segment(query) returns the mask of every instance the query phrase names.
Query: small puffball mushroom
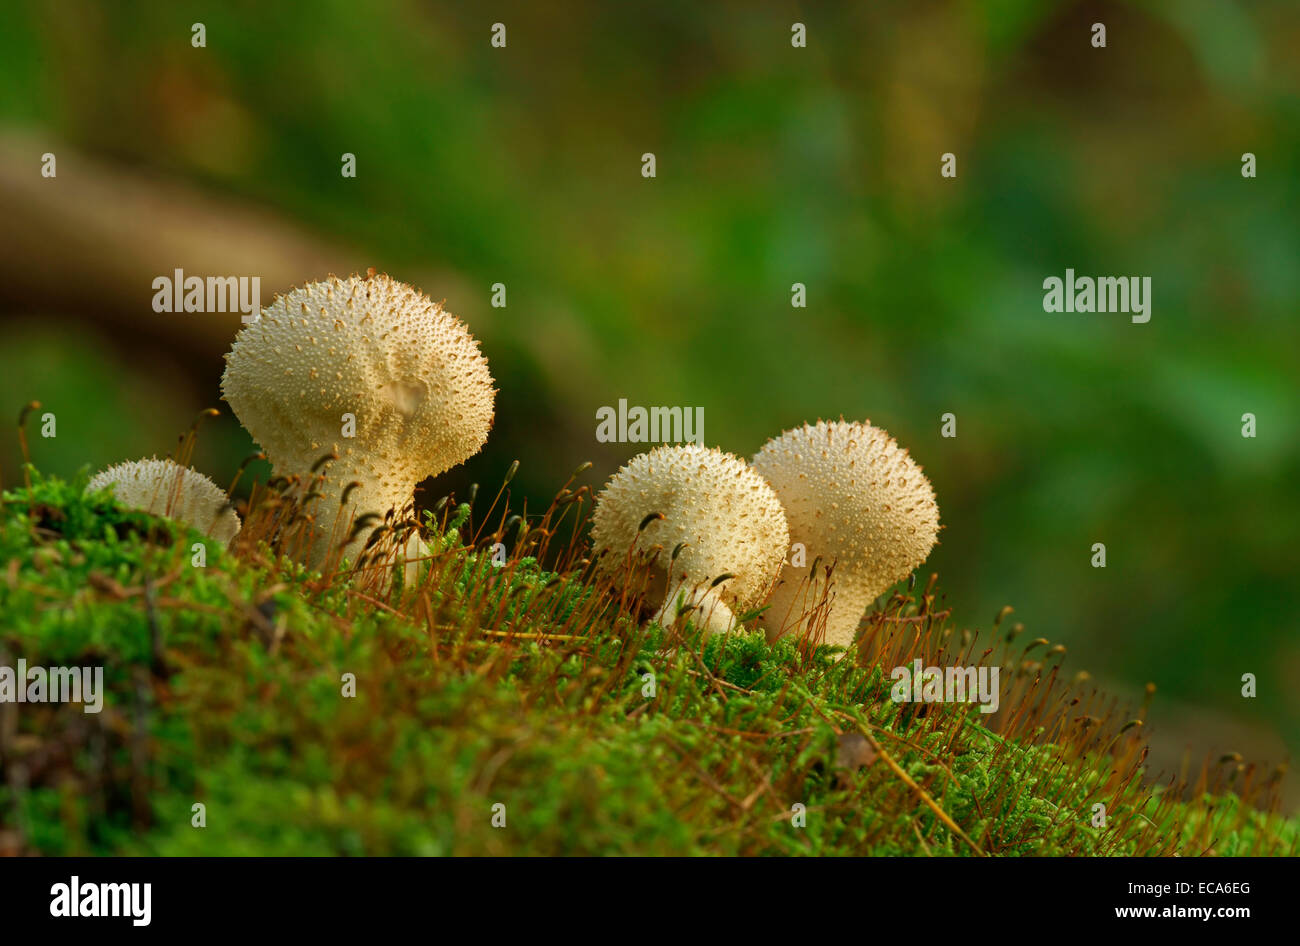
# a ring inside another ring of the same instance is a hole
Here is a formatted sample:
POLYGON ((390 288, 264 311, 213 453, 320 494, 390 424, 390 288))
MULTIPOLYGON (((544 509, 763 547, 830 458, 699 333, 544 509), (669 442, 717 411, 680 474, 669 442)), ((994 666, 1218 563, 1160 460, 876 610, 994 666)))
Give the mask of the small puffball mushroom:
POLYGON ((228 545, 241 528, 241 521, 229 503, 227 494, 209 478, 191 469, 187 469, 169 459, 150 458, 118 464, 96 474, 87 484, 86 493, 94 493, 108 487, 119 502, 128 507, 177 520, 192 527, 224 545, 228 545))
POLYGON ((664 596, 654 619, 668 626, 683 607, 691 605, 690 620, 711 632, 729 631, 736 623, 736 611, 762 603, 783 563, 789 536, 782 508, 770 486, 740 458, 716 449, 690 444, 662 446, 633 458, 613 476, 597 498, 593 518, 592 540, 601 571, 613 575, 626 565, 628 555, 662 548, 655 560, 651 597, 664 596), (680 544, 676 560, 670 558, 680 544))
POLYGON ((864 423, 842 421, 801 426, 767 442, 754 458, 753 467, 767 479, 784 505, 793 543, 804 545, 806 560, 802 569, 787 563, 764 618, 770 640, 787 633, 804 634, 825 617, 825 643, 847 647, 852 644, 861 618, 874 600, 891 585, 905 577, 927 557, 937 540, 939 512, 932 487, 920 468, 886 431, 864 423), (817 609, 826 589, 826 565, 833 565, 829 607, 817 609), (819 559, 816 576, 806 569, 819 559))
MULTIPOLYGON (((332 449, 340 457, 328 465, 315 516, 318 537, 310 552, 311 565, 320 567, 332 549, 350 538, 354 518, 367 513, 402 512, 412 504, 416 484, 463 462, 483 447, 492 424, 495 391, 487 362, 465 324, 413 287, 372 271, 368 277, 331 278, 280 295, 237 335, 227 359, 221 390, 237 416, 265 451, 276 475, 311 480, 313 466, 332 449), (343 509, 343 493, 352 482, 359 482, 343 509)), ((343 556, 355 561, 371 534, 364 528, 343 548, 343 556)), ((405 549, 410 577, 423 546, 414 536, 405 549)))

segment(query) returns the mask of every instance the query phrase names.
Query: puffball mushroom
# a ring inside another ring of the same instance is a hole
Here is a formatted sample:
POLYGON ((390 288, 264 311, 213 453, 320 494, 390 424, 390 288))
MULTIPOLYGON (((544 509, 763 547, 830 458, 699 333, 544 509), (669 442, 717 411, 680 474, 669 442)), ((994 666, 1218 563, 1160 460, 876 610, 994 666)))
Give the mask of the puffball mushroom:
POLYGON ((919 467, 887 432, 868 423, 842 421, 798 427, 770 440, 753 458, 753 467, 767 479, 784 506, 793 543, 804 545, 807 566, 820 558, 817 576, 787 563, 764 619, 770 640, 787 633, 805 634, 821 615, 812 613, 826 589, 825 565, 833 565, 829 604, 826 609, 825 642, 846 647, 852 645, 860 619, 874 600, 891 585, 905 577, 927 557, 937 540, 939 512, 931 485, 919 467))
MULTIPOLYGON (((339 457, 329 465, 316 510, 317 535, 335 540, 313 542, 310 561, 319 568, 333 547, 346 542, 342 555, 355 560, 370 537, 365 530, 349 540, 354 516, 409 508, 417 483, 466 461, 484 446, 492 423, 495 391, 487 362, 465 324, 415 288, 374 272, 312 283, 278 296, 234 340, 222 381, 223 396, 269 458, 276 475, 309 478, 316 463, 333 449, 339 457), (361 484, 351 490, 343 507, 344 490, 353 482, 361 484)), ((408 559, 420 553, 421 545, 413 536, 405 551, 408 559)))
POLYGON ((736 623, 736 610, 760 603, 776 580, 790 540, 784 513, 771 487, 741 459, 724 452, 694 444, 662 446, 633 458, 612 477, 595 501, 592 536, 601 570, 617 574, 632 550, 643 552, 659 546, 651 595, 665 595, 654 620, 671 625, 684 605, 694 606, 689 618, 712 633, 730 630, 736 623), (670 559, 678 545, 682 546, 675 560, 670 559))
POLYGON ((87 484, 86 493, 94 493, 108 487, 122 505, 174 519, 192 527, 224 545, 228 545, 241 528, 240 519, 229 503, 227 493, 208 478, 169 459, 150 458, 114 465, 95 475, 87 484))

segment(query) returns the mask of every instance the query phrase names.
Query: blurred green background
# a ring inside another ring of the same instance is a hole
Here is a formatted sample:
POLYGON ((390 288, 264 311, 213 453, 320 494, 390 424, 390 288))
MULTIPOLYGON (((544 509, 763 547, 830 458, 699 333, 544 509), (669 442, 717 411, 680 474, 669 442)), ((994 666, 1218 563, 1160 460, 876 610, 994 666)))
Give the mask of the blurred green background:
MULTIPOLYGON (((331 272, 387 271, 442 299, 480 336, 502 393, 487 451, 429 488, 436 495, 474 480, 494 487, 516 457, 515 502, 544 503, 583 459, 596 485, 640 447, 595 442, 595 409, 607 404, 704 406, 706 441, 746 457, 780 429, 819 417, 869 418, 906 444, 934 481, 946 528, 930 561, 961 621, 983 627, 1008 602, 1032 634, 1068 645, 1070 662, 1127 696, 1155 682, 1157 765, 1176 765, 1185 746, 1278 759, 1300 748, 1299 399, 1296 395, 1300 240, 1300 5, 1193 0, 1133 3, 967 2, 796 3, 87 3, 7 3, 0 45, 0 405, 10 417, 32 397, 57 414, 58 437, 32 443, 35 461, 57 474, 169 450, 200 408, 218 403, 221 361, 239 317, 153 313, 151 279, 168 273, 262 275, 263 298, 331 272), (1152 276, 1153 318, 1043 312, 1041 281, 1065 272, 1152 276), (941 153, 957 154, 959 178, 940 178, 941 153), (1259 676, 1259 698, 1241 698, 1241 674, 1259 676), (1241 178, 1241 154, 1257 154, 1258 179, 1241 178), (1090 567, 1092 543, 1107 544, 1108 568, 1090 567), (793 22, 807 24, 808 48, 791 48, 793 22), (1108 48, 1091 47, 1091 23, 1106 24, 1108 48), (39 176, 43 153, 57 154, 57 178, 39 176), (956 414, 958 437, 940 437, 942 413, 956 414), (807 285, 807 309, 789 305, 794 282, 807 285), (494 282, 507 285, 507 308, 489 306, 494 282), (357 178, 340 176, 342 153, 357 155, 357 178), (657 178, 641 177, 642 153, 656 153, 657 178), (1244 412, 1258 416, 1258 437, 1240 436, 1244 412), (494 22, 506 24, 507 48, 489 45, 494 22), (206 25, 206 49, 191 46, 192 23, 206 25)), ((228 412, 204 428, 197 465, 224 484, 253 445, 228 412)), ((0 438, 4 482, 18 475, 16 437, 0 438)))

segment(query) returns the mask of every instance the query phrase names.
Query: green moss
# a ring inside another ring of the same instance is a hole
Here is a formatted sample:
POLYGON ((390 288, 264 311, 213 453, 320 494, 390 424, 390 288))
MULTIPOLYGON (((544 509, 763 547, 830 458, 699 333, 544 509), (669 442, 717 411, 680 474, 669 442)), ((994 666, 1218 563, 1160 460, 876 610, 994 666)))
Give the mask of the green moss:
POLYGON ((930 706, 924 715, 890 700, 887 672, 745 633, 703 640, 654 627, 642 631, 595 589, 520 558, 501 568, 460 544, 461 508, 438 541, 427 586, 379 606, 268 554, 237 556, 209 545, 205 568, 191 565, 196 533, 82 493, 82 484, 35 477, 33 488, 6 493, 0 531, 1 664, 104 666, 104 712, 86 715, 78 705, 10 704, 13 731, 0 746, 0 835, 17 836, 20 849, 47 854, 975 854, 1289 852, 1297 846, 1297 822, 1261 813, 1229 793, 1181 802, 1133 778, 1116 785, 1117 756, 1080 739, 1008 738, 988 730, 969 706, 930 706), (840 765, 841 742, 865 726, 907 780, 880 758, 863 765, 840 765), (1107 828, 1092 827, 1092 804, 1107 804, 1107 828), (206 828, 191 826, 195 803, 205 806, 206 828), (355 696, 344 696, 344 674, 355 675, 355 696), (504 805, 505 826, 493 826, 495 805, 504 805), (795 804, 804 806, 804 825, 793 825, 795 804))

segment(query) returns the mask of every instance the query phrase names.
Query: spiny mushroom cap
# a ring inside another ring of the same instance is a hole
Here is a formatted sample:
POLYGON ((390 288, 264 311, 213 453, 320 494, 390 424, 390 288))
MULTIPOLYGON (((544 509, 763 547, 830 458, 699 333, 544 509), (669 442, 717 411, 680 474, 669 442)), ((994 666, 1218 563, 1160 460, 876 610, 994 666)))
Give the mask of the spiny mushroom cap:
POLYGON ((110 486, 114 497, 124 505, 156 515, 175 519, 193 527, 213 539, 228 545, 241 528, 240 518, 229 505, 226 492, 207 477, 191 469, 187 469, 169 459, 150 458, 114 465, 95 475, 88 483, 85 491, 90 494, 110 486))
POLYGON ((768 480, 785 508, 792 543, 804 543, 809 564, 820 555, 825 566, 835 562, 834 583, 865 598, 868 603, 926 559, 937 539, 939 512, 931 484, 907 452, 885 431, 867 423, 819 421, 816 425, 803 425, 768 441, 753 459, 753 467, 768 480))
POLYGON ((690 583, 707 582, 728 573, 735 576, 726 583, 726 593, 745 604, 752 604, 764 597, 777 576, 788 546, 789 535, 781 505, 770 486, 740 458, 716 449, 690 444, 662 446, 633 458, 612 477, 598 497, 593 516, 593 542, 596 553, 604 552, 602 567, 611 571, 621 567, 630 548, 642 551, 661 546, 656 565, 667 570, 673 550, 681 543, 687 543, 672 566, 670 587, 685 575, 690 583), (638 532, 646 516, 656 513, 663 515, 638 532))
POLYGON ((487 362, 464 324, 419 291, 384 274, 313 283, 275 298, 258 320, 242 329, 232 345, 222 382, 223 395, 279 471, 304 474, 333 447, 345 461, 343 468, 357 475, 374 494, 407 500, 417 482, 461 463, 481 449, 491 428, 495 390, 487 362), (344 413, 355 416, 355 437, 343 437, 344 413))

